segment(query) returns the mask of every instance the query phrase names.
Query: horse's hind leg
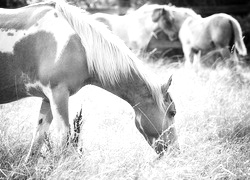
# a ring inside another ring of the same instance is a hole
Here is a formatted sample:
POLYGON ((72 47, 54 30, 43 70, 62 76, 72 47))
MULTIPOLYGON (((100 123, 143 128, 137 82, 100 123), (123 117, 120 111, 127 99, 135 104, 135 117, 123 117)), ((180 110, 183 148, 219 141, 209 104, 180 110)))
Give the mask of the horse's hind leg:
POLYGON ((192 67, 193 59, 193 55, 192 48, 187 45, 185 45, 187 46, 183 45, 183 51, 185 58, 185 67, 187 68, 191 68, 192 67))
POLYGON ((52 121, 52 115, 49 101, 43 100, 42 103, 38 120, 37 128, 35 130, 32 141, 30 149, 28 154, 26 158, 26 162, 31 158, 36 158, 41 149, 42 146, 44 141, 45 135, 48 131, 50 125, 52 121))
POLYGON ((193 66, 196 71, 199 71, 197 70, 201 69, 201 50, 197 51, 199 52, 193 54, 193 66))

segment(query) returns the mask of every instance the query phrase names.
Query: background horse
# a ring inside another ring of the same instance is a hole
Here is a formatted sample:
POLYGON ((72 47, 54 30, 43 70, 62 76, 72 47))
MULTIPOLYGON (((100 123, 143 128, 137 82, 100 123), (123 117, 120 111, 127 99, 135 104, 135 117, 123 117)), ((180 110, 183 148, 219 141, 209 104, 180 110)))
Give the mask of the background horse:
MULTIPOLYGON (((154 17, 158 12, 158 10, 162 8, 162 7, 163 6, 154 4, 155 5, 150 5, 146 4, 140 8, 135 11, 130 12, 125 15, 121 16, 102 13, 97 13, 93 14, 93 17, 97 20, 102 22, 107 25, 110 30, 111 30, 124 41, 126 45, 130 48, 134 50, 138 50, 145 49, 147 46, 152 36, 157 36, 155 32, 153 31, 158 29, 158 21, 154 21, 154 17)), ((172 44, 168 42, 169 46, 172 44)))
POLYGON ((79 8, 63 3, 43 3, 31 5, 23 8, 13 10, 1 9, 0 14, 0 60, 1 64, 0 69, 0 103, 7 103, 31 96, 41 97, 43 99, 37 124, 27 159, 31 156, 36 156, 40 150, 43 143, 44 137, 47 132, 52 120, 56 121, 59 137, 58 146, 65 145, 69 128, 68 105, 69 96, 75 93, 82 87, 87 84, 94 84, 107 90, 129 102, 134 109, 137 115, 136 124, 139 130, 151 145, 155 145, 156 150, 161 150, 176 139, 175 134, 175 129, 173 125, 174 117, 176 112, 174 104, 168 92, 167 93, 171 80, 162 86, 158 81, 156 77, 148 75, 149 73, 136 57, 119 38, 115 36, 101 23, 94 21, 89 15, 82 12, 79 8), (155 143, 158 138, 160 140, 155 143))
POLYGON ((187 8, 179 8, 175 7, 165 6, 159 14, 156 20, 160 21, 159 24, 166 34, 168 34, 171 40, 180 39, 187 64, 192 63, 194 54, 200 51, 201 55, 207 54, 208 52, 229 47, 231 42, 233 42, 238 53, 243 56, 247 54, 247 51, 243 41, 242 32, 240 25, 237 20, 229 15, 221 13, 219 14, 215 14, 205 18, 203 18, 192 10, 187 8))

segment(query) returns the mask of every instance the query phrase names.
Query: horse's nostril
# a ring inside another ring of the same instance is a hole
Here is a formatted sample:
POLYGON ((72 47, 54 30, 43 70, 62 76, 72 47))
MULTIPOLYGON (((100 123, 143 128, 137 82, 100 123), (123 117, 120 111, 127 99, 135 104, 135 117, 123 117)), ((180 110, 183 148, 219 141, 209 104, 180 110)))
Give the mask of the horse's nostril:
POLYGON ((157 154, 161 154, 165 152, 163 151, 167 151, 168 147, 168 144, 166 143, 162 140, 159 140, 155 142, 155 150, 157 154))
POLYGON ((163 148, 165 152, 166 151, 168 150, 168 144, 165 143, 163 148))

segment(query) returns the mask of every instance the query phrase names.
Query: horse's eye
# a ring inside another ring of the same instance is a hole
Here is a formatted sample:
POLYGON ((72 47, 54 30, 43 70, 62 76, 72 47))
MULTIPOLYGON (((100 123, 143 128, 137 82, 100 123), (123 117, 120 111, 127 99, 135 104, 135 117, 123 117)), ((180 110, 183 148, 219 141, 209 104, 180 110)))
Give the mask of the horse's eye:
POLYGON ((149 99, 152 99, 153 98, 152 94, 148 94, 146 97, 149 99))
POLYGON ((153 98, 152 94, 150 93, 146 93, 142 96, 145 98, 149 99, 153 98))
POLYGON ((170 111, 169 114, 170 117, 174 117, 176 115, 176 111, 170 111))

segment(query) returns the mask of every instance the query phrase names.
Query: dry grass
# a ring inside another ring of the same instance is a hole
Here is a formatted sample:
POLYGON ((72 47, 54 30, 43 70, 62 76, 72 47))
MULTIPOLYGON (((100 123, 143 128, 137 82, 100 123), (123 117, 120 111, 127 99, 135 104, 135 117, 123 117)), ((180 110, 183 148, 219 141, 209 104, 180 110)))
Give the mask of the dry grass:
POLYGON ((177 64, 158 66, 154 64, 153 68, 162 80, 166 81, 171 73, 173 76, 173 82, 170 90, 177 107, 176 124, 180 147, 180 151, 170 151, 158 160, 155 154, 134 126, 134 113, 132 108, 124 101, 98 88, 90 86, 84 88, 74 97, 70 101, 71 120, 79 110, 83 107, 83 125, 80 137, 79 149, 71 147, 61 152, 50 152, 45 147, 37 164, 33 165, 24 165, 23 161, 28 150, 35 121, 37 117, 41 100, 32 98, 5 105, 0 105, 0 179, 143 179, 250 179, 250 145, 249 141, 250 123, 250 72, 248 68, 238 68, 234 70, 228 68, 204 69, 198 71, 188 70, 177 64))

